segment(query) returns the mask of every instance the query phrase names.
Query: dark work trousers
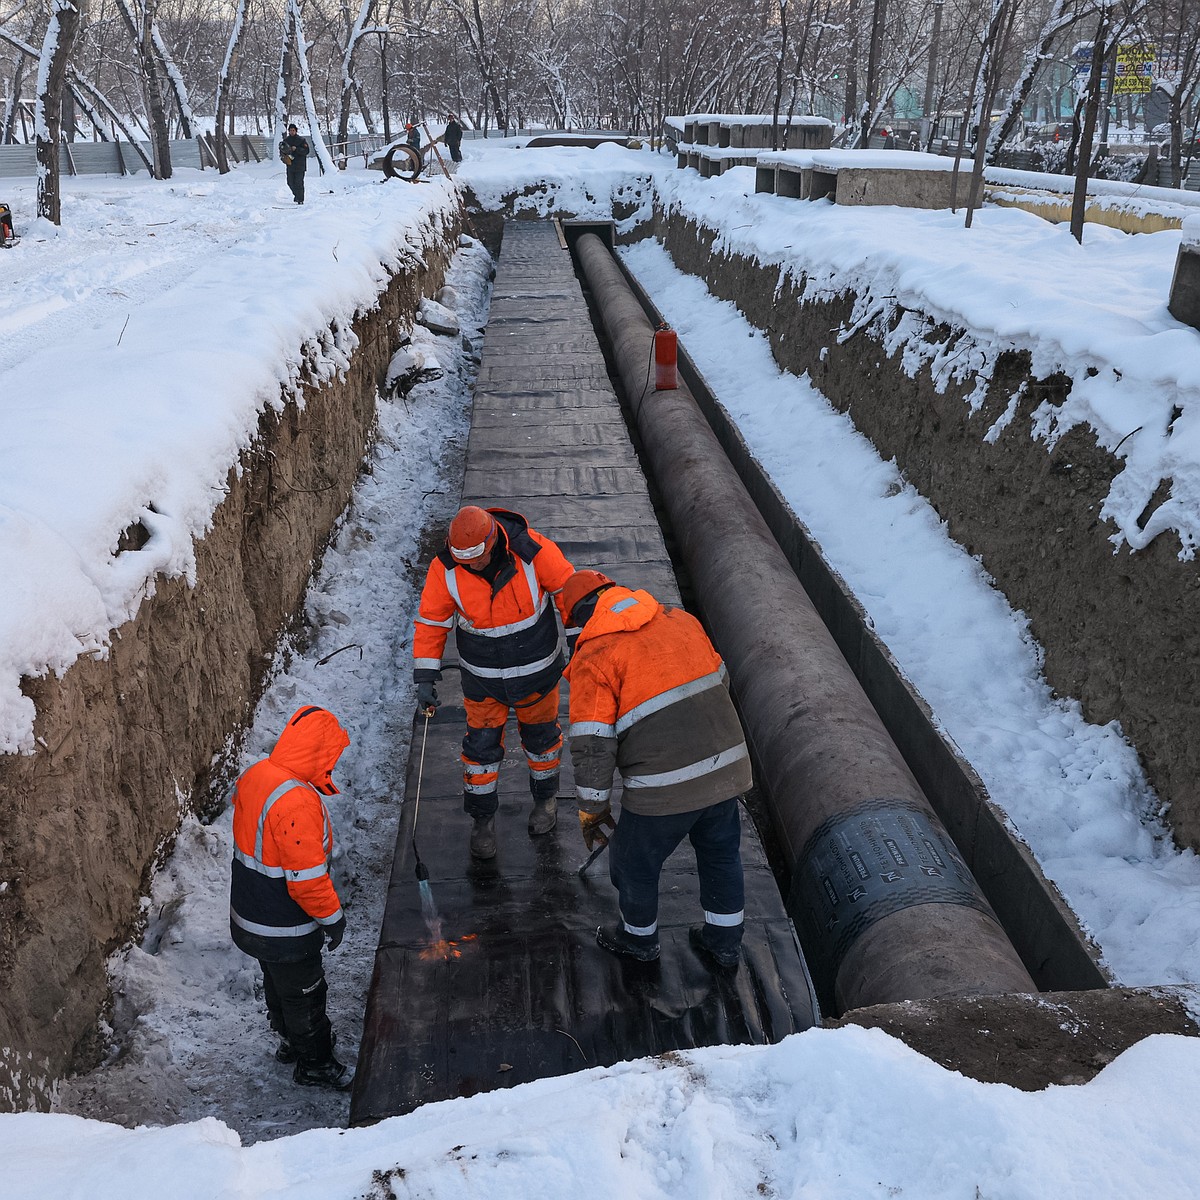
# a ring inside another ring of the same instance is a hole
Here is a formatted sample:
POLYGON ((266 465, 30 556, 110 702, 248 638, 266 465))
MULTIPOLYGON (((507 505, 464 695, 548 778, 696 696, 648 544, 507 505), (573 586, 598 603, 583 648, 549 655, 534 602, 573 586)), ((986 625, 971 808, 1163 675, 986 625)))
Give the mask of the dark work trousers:
POLYGON ((452 161, 457 163, 462 161, 461 142, 448 142, 447 144, 452 161))
POLYGON ((740 854, 740 818, 737 796, 716 805, 680 814, 647 816, 622 809, 610 848, 610 878, 618 892, 620 911, 627 932, 648 937, 657 934, 659 878, 663 864, 686 836, 694 846, 706 927, 704 940, 716 951, 737 950, 743 937, 744 880, 740 854))
POLYGON ((306 163, 305 158, 298 158, 286 166, 287 183, 294 197, 296 203, 304 204, 304 182, 306 163))
POLYGON ((270 1024, 273 1030, 294 1047, 302 1061, 311 1065, 327 1063, 332 1056, 331 1026, 326 1014, 327 985, 319 952, 295 962, 279 963, 259 960, 263 972, 265 996, 270 1024))

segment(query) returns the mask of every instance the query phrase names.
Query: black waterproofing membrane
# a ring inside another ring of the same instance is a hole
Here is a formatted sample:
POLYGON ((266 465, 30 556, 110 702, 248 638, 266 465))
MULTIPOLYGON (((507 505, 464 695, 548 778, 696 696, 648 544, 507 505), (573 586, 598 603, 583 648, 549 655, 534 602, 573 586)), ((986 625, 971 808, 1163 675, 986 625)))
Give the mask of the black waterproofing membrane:
MULTIPOLYGON (((660 961, 642 965, 609 955, 594 943, 595 928, 618 919, 606 852, 583 876, 577 871, 586 854, 575 816, 570 758, 564 746, 559 828, 538 838, 528 835, 528 773, 514 721, 508 725, 499 787, 498 854, 491 862, 473 861, 467 848, 471 820, 462 812, 460 745, 465 726, 452 638, 436 718, 416 722, 384 921, 368 1000, 350 1115, 352 1125, 371 1122, 436 1101, 669 1051, 714 1044, 774 1042, 817 1021, 811 985, 771 871, 748 817, 742 821, 747 913, 742 962, 736 974, 715 976, 688 945, 687 928, 702 921, 693 853, 686 841, 666 865, 660 889, 660 961), (417 853, 429 875, 424 887, 417 883, 417 853)), ((645 588, 666 603, 679 603, 677 584, 572 266, 550 223, 510 222, 506 227, 474 407, 463 502, 513 507, 559 543, 576 568, 598 568, 628 586, 645 588)), ((567 732, 567 696, 564 684, 560 719, 567 732)))

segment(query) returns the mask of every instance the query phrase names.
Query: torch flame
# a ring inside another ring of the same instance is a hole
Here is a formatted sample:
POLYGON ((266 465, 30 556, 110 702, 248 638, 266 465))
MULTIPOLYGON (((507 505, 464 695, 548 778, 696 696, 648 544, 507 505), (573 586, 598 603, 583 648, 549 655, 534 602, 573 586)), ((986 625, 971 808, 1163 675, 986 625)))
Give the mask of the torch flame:
POLYGON ((464 943, 475 941, 479 935, 473 934, 466 934, 455 940, 440 938, 432 942, 425 948, 420 951, 420 959, 427 961, 441 960, 448 961, 462 957, 462 951, 459 947, 464 943))

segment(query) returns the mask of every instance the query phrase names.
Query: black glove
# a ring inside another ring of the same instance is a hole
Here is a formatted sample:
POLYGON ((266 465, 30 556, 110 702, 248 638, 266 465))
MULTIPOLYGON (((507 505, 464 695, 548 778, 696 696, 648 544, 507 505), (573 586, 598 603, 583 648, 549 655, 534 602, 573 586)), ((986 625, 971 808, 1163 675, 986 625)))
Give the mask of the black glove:
POLYGON ((417 699, 418 715, 429 717, 433 716, 439 705, 437 694, 433 681, 417 681, 417 699))
POLYGON ((336 922, 323 926, 328 948, 331 952, 336 950, 342 941, 346 930, 346 919, 343 914, 336 922))

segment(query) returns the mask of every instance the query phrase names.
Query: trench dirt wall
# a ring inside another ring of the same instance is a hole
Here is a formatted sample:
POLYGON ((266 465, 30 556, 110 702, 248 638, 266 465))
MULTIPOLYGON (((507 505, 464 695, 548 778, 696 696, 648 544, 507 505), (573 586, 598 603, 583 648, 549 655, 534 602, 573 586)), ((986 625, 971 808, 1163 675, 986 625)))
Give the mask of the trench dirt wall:
MULTIPOLYGON (((37 708, 37 754, 0 757, 0 1110, 47 1106, 55 1079, 92 1057, 98 1018, 108 998, 105 958, 134 933, 155 861, 170 844, 184 811, 209 803, 249 717, 280 635, 299 606, 312 570, 350 496, 373 431, 378 384, 421 299, 441 285, 459 233, 434 217, 425 254, 394 275, 373 310, 358 315, 352 327, 359 341, 341 378, 319 386, 302 376, 302 403, 287 397, 281 411, 264 411, 254 445, 228 477, 228 493, 214 514, 211 531, 197 544, 196 584, 162 578, 134 620, 115 631, 107 659, 81 659, 62 677, 22 681, 37 708)), ((142 540, 136 526, 121 539, 130 554, 142 540)))
MULTIPOLYGON (((1115 550, 1109 539, 1115 527, 1098 515, 1122 462, 1100 446, 1087 428, 1077 426, 1051 447, 1033 435, 1031 413, 1045 400, 1060 404, 1071 387, 1067 377, 1034 378, 1026 352, 1005 354, 997 361, 984 402, 973 413, 967 401, 975 380, 937 390, 928 363, 911 375, 901 367, 901 350, 888 354, 878 328, 869 324, 839 343, 837 331, 850 328, 855 295, 804 302, 803 279, 781 280, 779 270, 740 256, 713 251, 717 233, 678 213, 659 213, 655 231, 681 269, 704 278, 713 294, 737 304, 749 321, 768 334, 778 364, 797 374, 807 372, 816 385, 937 509, 956 541, 978 557, 1012 604, 1025 613, 1045 655, 1044 674, 1058 694, 1078 698, 1089 721, 1103 724, 1116 719, 1137 749, 1179 844, 1200 850, 1200 714, 1195 665, 1200 659, 1200 566, 1180 559, 1178 536, 1163 533, 1142 551, 1115 550), (1017 411, 993 442, 983 440, 1020 388, 1017 411)), ((965 332, 942 327, 934 335, 949 341, 965 332)))

